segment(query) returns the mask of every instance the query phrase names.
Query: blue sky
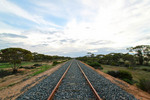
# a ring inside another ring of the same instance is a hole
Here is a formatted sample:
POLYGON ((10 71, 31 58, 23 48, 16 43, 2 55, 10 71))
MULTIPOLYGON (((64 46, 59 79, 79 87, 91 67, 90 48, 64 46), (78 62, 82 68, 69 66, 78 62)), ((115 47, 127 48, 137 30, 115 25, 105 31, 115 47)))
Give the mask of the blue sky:
POLYGON ((71 56, 73 57, 86 55, 87 52, 91 52, 97 54, 105 54, 113 52, 120 52, 124 53, 128 51, 125 49, 132 46, 141 45, 150 45, 150 0, 1 0, 0 3, 0 49, 11 47, 20 47, 35 52, 52 55, 71 56))

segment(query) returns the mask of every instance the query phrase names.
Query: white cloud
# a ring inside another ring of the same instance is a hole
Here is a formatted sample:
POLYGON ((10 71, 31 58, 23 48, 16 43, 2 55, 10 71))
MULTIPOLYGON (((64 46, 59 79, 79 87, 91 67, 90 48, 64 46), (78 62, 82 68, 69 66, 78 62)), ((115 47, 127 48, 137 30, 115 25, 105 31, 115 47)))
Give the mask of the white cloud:
MULTIPOLYGON (((82 40, 90 41, 91 40, 95 41, 102 40, 110 40, 114 42, 114 44, 102 45, 98 47, 106 47, 104 46, 111 47, 118 47, 116 48, 126 47, 128 46, 136 43, 138 44, 140 43, 136 42, 137 38, 145 34, 139 32, 144 28, 149 29, 150 23, 149 24, 150 17, 149 19, 150 14, 150 10, 148 9, 150 6, 150 5, 144 6, 148 3, 146 1, 141 3, 139 1, 139 3, 135 1, 131 2, 127 2, 122 0, 108 0, 93 4, 94 3, 90 3, 91 1, 92 0, 88 0, 88 2, 84 2, 87 6, 96 7, 94 6, 98 7, 99 6, 97 15, 94 17, 92 22, 84 22, 80 21, 79 23, 76 19, 74 19, 66 25, 65 33, 69 36, 67 37, 76 38, 82 40), (86 28, 89 27, 88 29, 86 28)), ((94 47, 97 48, 97 47, 98 46, 94 47)), ((87 47, 88 49, 88 44, 87 47)))
POLYGON ((15 4, 10 2, 7 0, 1 0, 0 5, 0 12, 7 13, 15 14, 16 15, 29 20, 34 22, 40 25, 43 24, 41 25, 45 24, 43 25, 48 25, 57 27, 61 27, 60 26, 50 22, 45 21, 42 16, 38 16, 34 14, 31 14, 20 7, 16 5, 15 4))
POLYGON ((95 53, 99 51, 97 50, 88 50, 87 52, 95 53))

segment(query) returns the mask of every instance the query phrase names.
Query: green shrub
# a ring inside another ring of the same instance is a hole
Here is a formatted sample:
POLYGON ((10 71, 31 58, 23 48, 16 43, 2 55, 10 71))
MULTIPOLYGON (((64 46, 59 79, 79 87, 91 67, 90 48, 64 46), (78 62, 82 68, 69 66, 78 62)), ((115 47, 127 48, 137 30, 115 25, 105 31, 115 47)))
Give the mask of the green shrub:
POLYGON ((135 82, 133 80, 125 79, 121 79, 124 81, 130 84, 133 84, 135 82))
POLYGON ((149 93, 150 93, 150 80, 142 79, 140 79, 138 84, 137 85, 139 88, 149 93))
POLYGON ((61 62, 55 61, 53 62, 53 66, 54 66, 60 63, 61 62))
POLYGON ((28 66, 23 68, 27 69, 33 69, 37 67, 38 66, 28 66))
POLYGON ((34 64, 33 66, 37 67, 42 66, 42 64, 34 64))
POLYGON ((0 72, 0 78, 7 76, 7 75, 11 75, 13 73, 11 72, 10 71, 1 69, 0 72))
POLYGON ((33 69, 39 66, 43 66, 39 64, 40 65, 35 64, 32 66, 20 66, 19 68, 29 69, 33 69))
POLYGON ((148 72, 150 72, 150 69, 145 68, 141 69, 148 72))
POLYGON ((111 65, 114 66, 118 66, 120 65, 116 62, 111 62, 111 65))
POLYGON ((118 77, 118 75, 117 71, 109 71, 106 73, 114 77, 118 77))
POLYGON ((120 79, 127 79, 132 80, 132 74, 130 72, 123 70, 119 70, 118 73, 120 79))
POLYGON ((101 69, 102 71, 103 67, 101 67, 101 65, 97 62, 92 62, 87 64, 97 69, 101 69))
POLYGON ((126 60, 124 63, 124 65, 125 67, 129 67, 131 65, 130 61, 126 60))
POLYGON ((132 75, 130 72, 124 70, 121 70, 117 71, 109 71, 106 73, 112 76, 123 80, 130 84, 133 84, 132 75))

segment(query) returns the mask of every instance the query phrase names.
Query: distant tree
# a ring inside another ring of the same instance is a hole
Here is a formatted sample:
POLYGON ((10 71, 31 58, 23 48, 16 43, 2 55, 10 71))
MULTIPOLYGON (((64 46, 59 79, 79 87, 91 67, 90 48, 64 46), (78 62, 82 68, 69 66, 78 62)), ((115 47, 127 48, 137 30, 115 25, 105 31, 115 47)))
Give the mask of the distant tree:
POLYGON ((101 62, 104 64, 108 64, 109 66, 112 62, 112 55, 110 54, 108 54, 104 56, 103 57, 101 60, 101 62))
POLYGON ((100 58, 99 59, 104 57, 104 55, 103 54, 100 54, 96 55, 96 58, 100 58))
POLYGON ((140 65, 143 65, 144 57, 149 56, 150 54, 150 45, 138 45, 138 46, 127 48, 129 51, 130 52, 134 53, 138 58, 138 61, 140 65))
POLYGON ((99 63, 103 63, 103 60, 102 60, 105 55, 101 54, 97 54, 99 55, 96 55, 96 59, 97 58, 99 63))
POLYGON ((128 66, 130 66, 133 65, 131 66, 135 65, 135 59, 134 55, 132 55, 128 53, 124 54, 123 55, 123 59, 127 64, 127 61, 130 65, 128 66))
POLYGON ((86 53, 88 54, 88 56, 92 58, 96 56, 92 53, 90 52, 86 53))
POLYGON ((24 58, 24 61, 31 61, 29 60, 33 59, 33 57, 31 53, 26 53, 28 54, 25 54, 23 58, 24 58))
POLYGON ((42 54, 40 54, 35 52, 33 53, 32 53, 34 60, 34 61, 41 62, 45 61, 48 62, 54 60, 54 61, 57 60, 67 60, 72 59, 70 57, 58 56, 57 55, 53 56, 42 54))
POLYGON ((122 57, 123 54, 121 53, 111 53, 112 57, 112 64, 115 65, 119 65, 119 61, 122 57))
POLYGON ((36 61, 43 61, 44 57, 44 54, 39 54, 35 52, 33 53, 32 54, 35 62, 36 61))
POLYGON ((2 55, 2 51, 0 49, 0 62, 2 62, 3 61, 1 55, 2 55))
POLYGON ((123 66, 125 62, 121 57, 118 62, 119 64, 119 66, 123 66))
POLYGON ((43 57, 43 60, 47 62, 51 60, 52 60, 52 56, 46 55, 43 57))
POLYGON ((83 62, 87 62, 88 58, 87 56, 82 56, 84 57, 79 57, 76 59, 83 61, 83 62))
POLYGON ((13 70, 13 73, 16 73, 18 68, 20 67, 21 63, 21 61, 28 61, 32 59, 32 55, 30 51, 20 48, 5 48, 7 49, 2 49, 1 52, 1 59, 4 59, 2 60, 10 63, 13 70))
POLYGON ((90 52, 88 52, 87 54, 87 58, 88 56, 90 63, 92 61, 93 63, 96 59, 95 56, 96 55, 90 52))

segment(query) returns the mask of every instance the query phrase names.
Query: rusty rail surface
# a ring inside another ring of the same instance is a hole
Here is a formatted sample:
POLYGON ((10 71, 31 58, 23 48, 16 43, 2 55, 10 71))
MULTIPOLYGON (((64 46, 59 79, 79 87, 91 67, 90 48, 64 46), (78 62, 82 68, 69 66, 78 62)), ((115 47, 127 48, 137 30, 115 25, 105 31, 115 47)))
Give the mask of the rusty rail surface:
POLYGON ((97 100, 102 100, 92 85, 85 74, 82 69, 78 63, 77 61, 77 64, 81 71, 83 75, 87 81, 95 96, 97 100))
POLYGON ((55 93, 57 90, 62 81, 69 69, 72 63, 72 61, 64 73, 59 81, 55 87, 47 100, 52 100, 55 94, 55 93))
MULTIPOLYGON (((73 61, 72 61, 68 67, 59 81, 55 87, 47 100, 52 100, 55 94, 55 93, 57 90, 62 81, 69 69, 73 61)), ((97 100, 102 100, 92 85, 85 74, 82 69, 78 63, 77 61, 77 64, 81 71, 83 75, 87 81, 95 96, 97 100)))

